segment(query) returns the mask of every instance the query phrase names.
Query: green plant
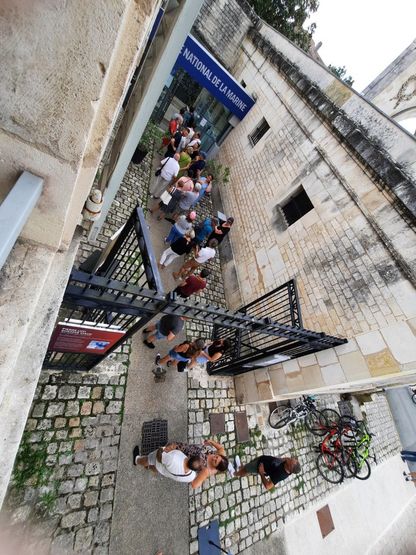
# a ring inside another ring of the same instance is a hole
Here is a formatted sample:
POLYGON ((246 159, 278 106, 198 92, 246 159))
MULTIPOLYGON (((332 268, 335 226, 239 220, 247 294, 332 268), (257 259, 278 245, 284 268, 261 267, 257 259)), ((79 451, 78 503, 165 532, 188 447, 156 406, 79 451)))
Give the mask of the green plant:
POLYGON ((47 446, 45 443, 35 444, 29 442, 29 434, 25 432, 17 455, 13 472, 12 483, 17 490, 22 490, 29 481, 34 486, 40 486, 48 483, 52 470, 50 467, 46 466, 47 450, 47 446))
POLYGON ((37 505, 39 512, 44 515, 51 513, 55 505, 57 498, 58 481, 57 483, 55 480, 54 485, 52 490, 45 492, 39 497, 37 505))
POLYGON ((214 177, 214 181, 223 185, 226 185, 230 180, 230 168, 227 166, 225 166, 217 160, 208 160, 206 165, 205 174, 212 173, 214 177))

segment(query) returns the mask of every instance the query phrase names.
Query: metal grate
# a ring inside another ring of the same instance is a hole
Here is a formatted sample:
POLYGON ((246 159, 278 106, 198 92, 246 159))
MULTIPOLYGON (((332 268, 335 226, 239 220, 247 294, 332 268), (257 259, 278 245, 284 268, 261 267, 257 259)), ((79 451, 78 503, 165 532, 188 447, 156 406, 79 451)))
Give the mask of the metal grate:
POLYGON ((250 134, 249 135, 249 140, 252 146, 255 146, 261 139, 270 128, 270 126, 265 118, 264 117, 254 131, 250 134))
POLYGON ((154 420, 143 423, 142 430, 141 451, 141 455, 145 456, 162 446, 166 445, 168 442, 168 420, 154 420))

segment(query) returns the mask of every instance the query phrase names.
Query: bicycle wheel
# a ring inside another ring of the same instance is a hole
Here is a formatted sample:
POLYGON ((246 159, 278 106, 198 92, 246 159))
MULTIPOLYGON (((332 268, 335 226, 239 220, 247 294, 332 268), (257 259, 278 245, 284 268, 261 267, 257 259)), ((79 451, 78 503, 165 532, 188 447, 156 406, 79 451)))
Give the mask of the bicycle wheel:
POLYGON ((325 418, 321 415, 321 411, 313 410, 307 414, 305 418, 305 424, 308 430, 315 435, 319 436, 323 436, 327 433, 326 422, 325 418))
POLYGON ((371 473, 371 467, 367 459, 361 459, 355 463, 357 468, 357 473, 356 471, 355 477, 360 480, 366 480, 370 477, 371 473))
POLYGON ((344 473, 344 474, 346 478, 357 477, 359 470, 357 461, 354 459, 352 455, 348 455, 344 456, 343 454, 344 466, 343 465, 344 473))
POLYGON ((287 425, 290 419, 291 412, 292 408, 285 406, 279 406, 270 413, 268 421, 270 426, 275 429, 280 429, 287 425))
POLYGON ((412 396, 412 400, 414 404, 415 403, 416 405, 416 394, 415 392, 412 396))
POLYGON ((333 454, 329 453, 321 453, 318 457, 316 461, 317 468, 320 475, 327 481, 334 484, 341 483, 344 478, 344 470, 341 464, 337 458, 333 454))

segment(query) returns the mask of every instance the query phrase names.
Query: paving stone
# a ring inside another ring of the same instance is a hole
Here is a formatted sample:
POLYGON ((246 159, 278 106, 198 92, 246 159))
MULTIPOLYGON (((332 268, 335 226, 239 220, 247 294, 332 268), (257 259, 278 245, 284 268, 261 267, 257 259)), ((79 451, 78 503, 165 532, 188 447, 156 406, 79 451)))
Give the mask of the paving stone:
POLYGON ((59 388, 58 395, 58 399, 63 399, 67 400, 70 399, 74 399, 76 396, 76 388, 73 386, 68 385, 64 385, 59 388))
POLYGON ((91 387, 87 386, 82 386, 78 388, 78 393, 77 395, 78 399, 89 399, 89 398, 91 394, 91 387))
POLYGON ((87 476, 96 475, 100 474, 101 470, 101 464, 97 462, 91 462, 93 463, 88 463, 85 468, 85 473, 87 476))
POLYGON ((89 491, 85 493, 83 503, 85 507, 91 507, 96 505, 98 501, 98 497, 99 493, 98 491, 89 491))
POLYGON ((94 400, 101 399, 102 395, 103 389, 101 386, 97 386, 92 389, 92 393, 91 398, 94 400))
POLYGON ((74 548, 75 552, 88 552, 92 542, 93 536, 93 529, 90 525, 86 527, 82 528, 76 533, 75 540, 74 548))
POLYGON ((73 528, 71 527, 77 526, 84 523, 85 521, 86 515, 86 511, 82 510, 84 511, 75 511, 63 516, 61 522, 61 527, 64 528, 73 528))
POLYGON ((110 414, 114 413, 118 413, 121 411, 122 407, 122 402, 120 401, 110 401, 107 406, 106 411, 106 413, 110 414))
POLYGON ((81 494, 77 493, 69 496, 67 501, 69 506, 72 509, 77 509, 81 507, 81 494))
POLYGON ((68 401, 67 404, 65 414, 67 416, 76 416, 79 414, 79 410, 80 404, 78 400, 74 401, 68 401))
POLYGON ((43 388, 42 399, 45 400, 51 400, 56 398, 57 392, 57 386, 53 385, 45 385, 44 390, 43 388))
POLYGON ((74 489, 75 492, 82 492, 86 490, 88 482, 88 479, 86 478, 77 478, 75 482, 74 489))
POLYGON ((88 401, 86 401, 82 403, 81 410, 80 412, 83 416, 91 414, 92 406, 92 402, 88 401))
POLYGON ((46 415, 48 417, 60 416, 63 415, 65 407, 65 403, 63 402, 60 402, 56 403, 50 403, 47 408, 46 415))
POLYGON ((51 552, 50 550, 51 555, 61 555, 71 553, 73 549, 75 535, 73 532, 68 534, 61 534, 56 537, 52 542, 51 547, 51 552))

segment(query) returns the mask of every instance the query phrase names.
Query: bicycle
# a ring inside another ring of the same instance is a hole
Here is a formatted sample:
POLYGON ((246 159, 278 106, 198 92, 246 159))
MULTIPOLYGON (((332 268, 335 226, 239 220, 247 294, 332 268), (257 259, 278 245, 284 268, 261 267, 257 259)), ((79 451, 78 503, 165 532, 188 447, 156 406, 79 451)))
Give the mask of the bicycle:
POLYGON ((318 410, 317 412, 315 401, 311 396, 303 396, 302 401, 293 407, 285 405, 278 406, 270 413, 268 421, 270 426, 275 429, 281 429, 288 425, 304 419, 307 428, 319 419, 318 410))
POLYGON ((368 459, 372 457, 376 463, 376 455, 370 455, 370 448, 372 435, 367 429, 364 421, 357 421, 354 417, 348 416, 341 416, 335 411, 331 411, 331 416, 333 420, 330 426, 325 426, 321 421, 321 426, 315 435, 321 435, 323 430, 326 435, 319 445, 317 449, 320 453, 316 462, 318 471, 322 477, 331 483, 341 483, 345 478, 354 477, 361 480, 367 480, 371 473, 371 469, 368 459))
POLYGON ((352 454, 352 460, 354 460, 356 471, 354 475, 358 480, 365 480, 369 478, 371 474, 371 467, 368 459, 373 459, 376 464, 377 460, 374 452, 371 456, 370 451, 371 443, 373 435, 368 430, 364 422, 362 421, 356 421, 357 423, 356 437, 352 439, 347 439, 344 445, 353 449, 352 454))
POLYGON ((320 453, 317 458, 316 463, 318 471, 324 479, 331 483, 341 483, 346 478, 355 476, 358 470, 353 454, 353 448, 345 445, 342 438, 344 433, 344 429, 337 426, 329 429, 325 437, 316 449, 320 453))

